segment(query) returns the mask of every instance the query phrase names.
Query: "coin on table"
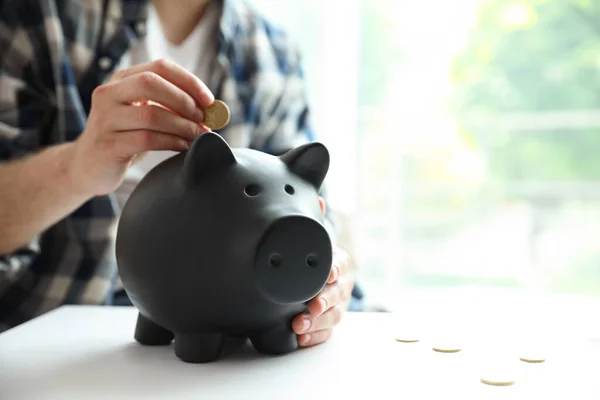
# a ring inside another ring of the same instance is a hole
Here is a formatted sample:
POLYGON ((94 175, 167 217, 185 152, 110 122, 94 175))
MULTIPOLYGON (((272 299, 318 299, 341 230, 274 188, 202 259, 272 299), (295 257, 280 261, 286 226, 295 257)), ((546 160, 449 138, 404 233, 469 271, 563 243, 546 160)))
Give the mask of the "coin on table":
POLYGON ((520 360, 524 362, 531 363, 541 363, 545 361, 546 359, 543 355, 539 354, 525 354, 520 356, 520 360))
POLYGON ((480 378, 480 381, 485 384, 495 386, 509 386, 514 384, 515 380, 507 376, 506 377, 494 376, 488 376, 480 378))
POLYGON ((397 326, 393 327, 393 331, 394 337, 397 342, 410 343, 420 342, 421 333, 421 329, 417 326, 412 325, 410 324, 402 323, 397 326))
POLYGON ((547 360, 547 345, 536 343, 527 343, 520 346, 519 353, 519 357, 521 361, 529 363, 541 363, 547 360))
POLYGON ((451 343, 445 343, 441 344, 435 345, 432 348, 434 351, 444 353, 455 353, 461 351, 461 347, 457 344, 451 343))
POLYGON ((483 365, 482 368, 480 378, 480 382, 487 385, 498 386, 512 386, 515 382, 515 366, 513 363, 503 362, 499 360, 494 360, 483 365))
POLYGON ((204 113, 204 119, 202 123, 212 130, 216 130, 220 129, 224 127, 229 123, 230 119, 230 112, 228 106, 223 101, 219 100, 214 100, 213 104, 208 107, 203 109, 204 113))
POLYGON ((397 335, 396 334, 395 339, 397 342, 410 343, 418 342, 419 340, 420 339, 413 335, 397 335))

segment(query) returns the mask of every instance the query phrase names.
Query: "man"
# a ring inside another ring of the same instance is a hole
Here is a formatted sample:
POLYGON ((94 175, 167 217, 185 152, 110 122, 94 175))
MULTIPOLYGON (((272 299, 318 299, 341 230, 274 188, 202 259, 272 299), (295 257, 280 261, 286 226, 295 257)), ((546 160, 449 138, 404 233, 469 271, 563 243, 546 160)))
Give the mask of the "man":
MULTIPOLYGON (((140 0, 85 1, 67 0, 9 0, 0 3, 0 331, 6 330, 63 304, 114 304, 117 273, 114 250, 116 224, 122 204, 145 171, 174 152, 186 150, 193 139, 204 132, 202 109, 219 97, 231 108, 231 122, 219 132, 232 146, 243 146, 277 154, 313 139, 299 55, 286 37, 241 1, 227 0, 146 1, 140 0)), ((349 270, 350 261, 345 251, 336 248, 332 273, 326 287, 293 322, 301 346, 311 346, 326 341, 358 291, 349 270)))

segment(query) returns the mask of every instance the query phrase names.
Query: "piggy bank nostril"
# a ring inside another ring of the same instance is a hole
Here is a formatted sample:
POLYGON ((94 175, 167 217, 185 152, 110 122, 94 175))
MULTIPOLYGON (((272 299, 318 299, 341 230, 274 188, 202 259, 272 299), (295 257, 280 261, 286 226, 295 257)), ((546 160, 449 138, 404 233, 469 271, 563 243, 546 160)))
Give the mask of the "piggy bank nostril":
POLYGON ((314 268, 318 267, 317 266, 317 257, 313 254, 309 254, 306 259, 306 263, 309 267, 314 268))
POLYGON ((287 184, 286 184, 284 188, 287 193, 291 195, 293 195, 295 192, 294 188, 291 185, 287 184))
POLYGON ((279 268, 281 265, 283 260, 282 259, 281 255, 280 255, 276 253, 274 254, 272 254, 269 259, 269 265, 274 268, 279 268))

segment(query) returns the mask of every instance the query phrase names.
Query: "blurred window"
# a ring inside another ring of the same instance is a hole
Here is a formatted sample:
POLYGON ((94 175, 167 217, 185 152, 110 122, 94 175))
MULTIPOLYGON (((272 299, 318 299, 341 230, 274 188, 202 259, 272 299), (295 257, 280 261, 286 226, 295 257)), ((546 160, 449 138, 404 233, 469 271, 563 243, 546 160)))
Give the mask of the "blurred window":
POLYGON ((600 3, 592 0, 466 0, 423 2, 404 0, 253 0, 265 14, 290 31, 304 53, 316 128, 332 152, 332 170, 328 178, 333 204, 349 216, 361 281, 370 293, 393 295, 404 289, 434 289, 465 285, 494 288, 540 288, 555 293, 600 297, 600 3))

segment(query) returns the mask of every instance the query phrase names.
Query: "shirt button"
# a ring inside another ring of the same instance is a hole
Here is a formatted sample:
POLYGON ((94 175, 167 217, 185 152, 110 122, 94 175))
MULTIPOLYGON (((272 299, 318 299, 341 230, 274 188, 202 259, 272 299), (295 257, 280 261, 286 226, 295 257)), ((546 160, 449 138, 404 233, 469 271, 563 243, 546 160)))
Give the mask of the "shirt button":
POLYGON ((146 24, 144 21, 140 21, 135 24, 135 29, 139 36, 140 35, 144 35, 146 32, 146 24))
POLYGON ((104 56, 105 57, 101 57, 98 61, 98 64, 101 69, 105 70, 105 71, 110 69, 111 68, 113 64, 112 60, 108 57, 104 56))

